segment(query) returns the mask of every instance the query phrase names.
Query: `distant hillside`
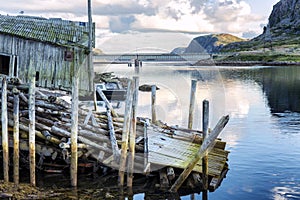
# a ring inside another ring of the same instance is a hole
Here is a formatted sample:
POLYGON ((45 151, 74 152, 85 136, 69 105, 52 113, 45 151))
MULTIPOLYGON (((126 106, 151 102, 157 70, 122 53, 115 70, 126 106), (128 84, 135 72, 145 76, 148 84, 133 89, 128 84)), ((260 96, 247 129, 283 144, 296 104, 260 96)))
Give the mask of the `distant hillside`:
POLYGON ((172 54, 183 54, 185 52, 186 48, 187 47, 178 47, 174 49, 173 49, 171 53, 172 54))
POLYGON ((245 40, 235 36, 228 34, 223 34, 214 34, 196 37, 190 43, 187 48, 183 48, 181 47, 177 48, 172 51, 174 53, 201 53, 201 52, 206 53, 215 53, 219 52, 222 48, 224 46, 228 44, 238 42, 245 41, 245 40))

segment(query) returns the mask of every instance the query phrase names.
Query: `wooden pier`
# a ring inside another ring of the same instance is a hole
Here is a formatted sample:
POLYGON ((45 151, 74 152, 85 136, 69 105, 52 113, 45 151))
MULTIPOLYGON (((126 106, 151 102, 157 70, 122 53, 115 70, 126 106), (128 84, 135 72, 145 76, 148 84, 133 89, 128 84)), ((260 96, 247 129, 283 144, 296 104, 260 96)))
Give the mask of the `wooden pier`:
MULTIPOLYGON (((156 119, 154 106, 152 110, 153 121, 136 116, 136 108, 138 103, 137 96, 138 80, 128 83, 127 105, 125 114, 116 113, 107 103, 107 112, 98 112, 79 108, 76 102, 76 91, 73 89, 73 99, 72 104, 64 99, 70 95, 62 91, 54 91, 47 89, 18 83, 16 80, 3 77, 1 87, 1 108, 2 128, 1 135, 3 155, 3 167, 4 181, 9 182, 9 162, 14 168, 14 183, 19 184, 19 176, 18 169, 20 157, 18 151, 30 152, 29 156, 20 160, 30 163, 31 184, 35 186, 35 169, 39 171, 61 173, 66 169, 70 169, 71 179, 71 186, 77 186, 77 180, 78 168, 86 168, 97 173, 103 173, 98 165, 119 171, 119 186, 125 186, 125 175, 127 175, 127 187, 132 187, 135 180, 133 174, 139 174, 145 176, 151 174, 159 176, 158 189, 175 192, 182 187, 196 188, 200 192, 207 189, 213 191, 220 185, 228 170, 227 160, 229 152, 225 149, 227 143, 216 138, 228 121, 228 115, 220 120, 221 125, 216 126, 208 137, 203 140, 203 131, 193 130, 191 125, 187 128, 174 127, 163 123, 156 119), (206 155, 208 159, 208 189, 203 186, 203 166, 201 158, 206 155), (9 158, 9 148, 14 150, 14 163, 9 158), (193 161, 194 165, 190 166, 193 161)), ((152 105, 155 106, 155 96, 152 95, 152 105)))

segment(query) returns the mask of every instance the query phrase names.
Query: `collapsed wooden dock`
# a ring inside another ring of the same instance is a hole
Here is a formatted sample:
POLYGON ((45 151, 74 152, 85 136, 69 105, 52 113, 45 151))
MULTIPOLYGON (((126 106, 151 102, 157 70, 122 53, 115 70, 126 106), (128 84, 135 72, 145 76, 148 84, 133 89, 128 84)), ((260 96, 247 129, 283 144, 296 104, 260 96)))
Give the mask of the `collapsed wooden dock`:
MULTIPOLYGON (((115 113, 109 109, 105 112, 99 112, 78 108, 78 141, 77 145, 78 167, 88 169, 98 173, 104 173, 100 170, 105 167, 122 171, 133 178, 131 173, 137 173, 147 175, 156 173, 159 178, 159 189, 168 190, 193 159, 201 147, 203 140, 203 132, 196 130, 170 126, 163 123, 144 118, 136 117, 136 134, 133 139, 134 145, 132 150, 132 136, 127 136, 127 141, 130 145, 126 147, 125 168, 120 170, 123 156, 124 138, 124 131, 129 130, 130 126, 126 128, 126 122, 130 121, 132 115, 115 113), (133 168, 128 164, 133 157, 133 168)), ((66 92, 49 90, 44 88, 36 88, 34 93, 35 99, 35 128, 34 132, 36 137, 35 144, 35 153, 38 157, 35 167, 39 170, 51 173, 61 173, 70 167, 72 151, 71 146, 72 111, 71 103, 64 99, 71 96, 66 92)), ((6 148, 5 133, 7 131, 7 141, 8 146, 12 149, 16 149, 16 132, 19 132, 19 150, 26 152, 30 151, 29 135, 31 122, 29 101, 30 103, 29 85, 21 84, 13 79, 8 80, 7 87, 3 78, 1 108, 1 116, 3 120, 7 116, 7 130, 4 123, 2 123, 2 142, 4 170, 9 170, 5 167, 5 163, 10 162, 6 148), (16 104, 18 104, 18 116, 16 116, 16 104), (3 96, 7 92, 7 97, 3 96)), ((220 185, 228 170, 227 160, 229 152, 225 149, 226 143, 216 138, 212 149, 208 154, 208 188, 203 188, 202 159, 198 160, 184 183, 185 187, 196 188, 200 190, 207 189, 213 191, 220 185)), ((21 155, 23 163, 30 164, 30 155, 25 153, 21 155)), ((18 170, 15 165, 20 157, 14 157, 14 173, 18 170)), ((18 179, 16 172, 13 179, 18 179)))

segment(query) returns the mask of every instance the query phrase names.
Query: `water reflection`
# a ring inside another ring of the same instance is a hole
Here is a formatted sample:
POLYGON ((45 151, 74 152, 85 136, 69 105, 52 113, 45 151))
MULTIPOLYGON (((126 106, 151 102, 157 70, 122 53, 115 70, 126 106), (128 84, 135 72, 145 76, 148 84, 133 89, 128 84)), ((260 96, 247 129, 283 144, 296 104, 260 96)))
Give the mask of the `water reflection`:
POLYGON ((268 67, 246 68, 233 68, 229 70, 225 68, 220 70, 224 78, 235 79, 247 81, 252 80, 256 82, 261 85, 262 89, 265 94, 272 113, 283 112, 287 111, 296 112, 300 112, 300 76, 299 78, 300 71, 300 67, 293 66, 291 67, 268 67))

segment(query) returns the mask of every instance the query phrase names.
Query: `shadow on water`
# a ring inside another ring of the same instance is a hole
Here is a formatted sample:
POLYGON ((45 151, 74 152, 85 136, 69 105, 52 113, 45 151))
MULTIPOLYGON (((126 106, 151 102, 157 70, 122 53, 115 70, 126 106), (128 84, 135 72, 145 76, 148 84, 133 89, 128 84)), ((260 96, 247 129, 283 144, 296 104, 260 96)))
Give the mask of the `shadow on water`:
MULTIPOLYGON (((122 188, 118 187, 118 171, 111 171, 105 175, 98 175, 97 173, 83 174, 78 174, 78 187, 76 188, 70 186, 70 177, 68 173, 54 174, 39 172, 36 175, 37 181, 37 185, 41 190, 48 194, 46 197, 34 199, 107 199, 122 200, 126 199, 129 200, 138 199, 153 200, 151 199, 160 200, 166 199, 179 200, 183 196, 190 196, 190 199, 195 199, 193 194, 201 194, 201 188, 195 188, 193 189, 185 187, 180 188, 177 193, 170 193, 167 189, 161 190, 158 176, 152 175, 146 176, 138 174, 135 175, 135 180, 131 189, 126 187, 122 188)), ((27 169, 22 169, 20 180, 23 183, 29 183, 30 181, 29 173, 27 169)), ((207 190, 203 196, 203 200, 207 200, 208 198, 207 190)), ((9 177, 13 177, 12 173, 9 177)), ((0 178, 3 178, 1 173, 0 178)), ((25 188, 23 193, 26 193, 25 188)), ((0 191, 1 194, 4 191, 0 191)))

